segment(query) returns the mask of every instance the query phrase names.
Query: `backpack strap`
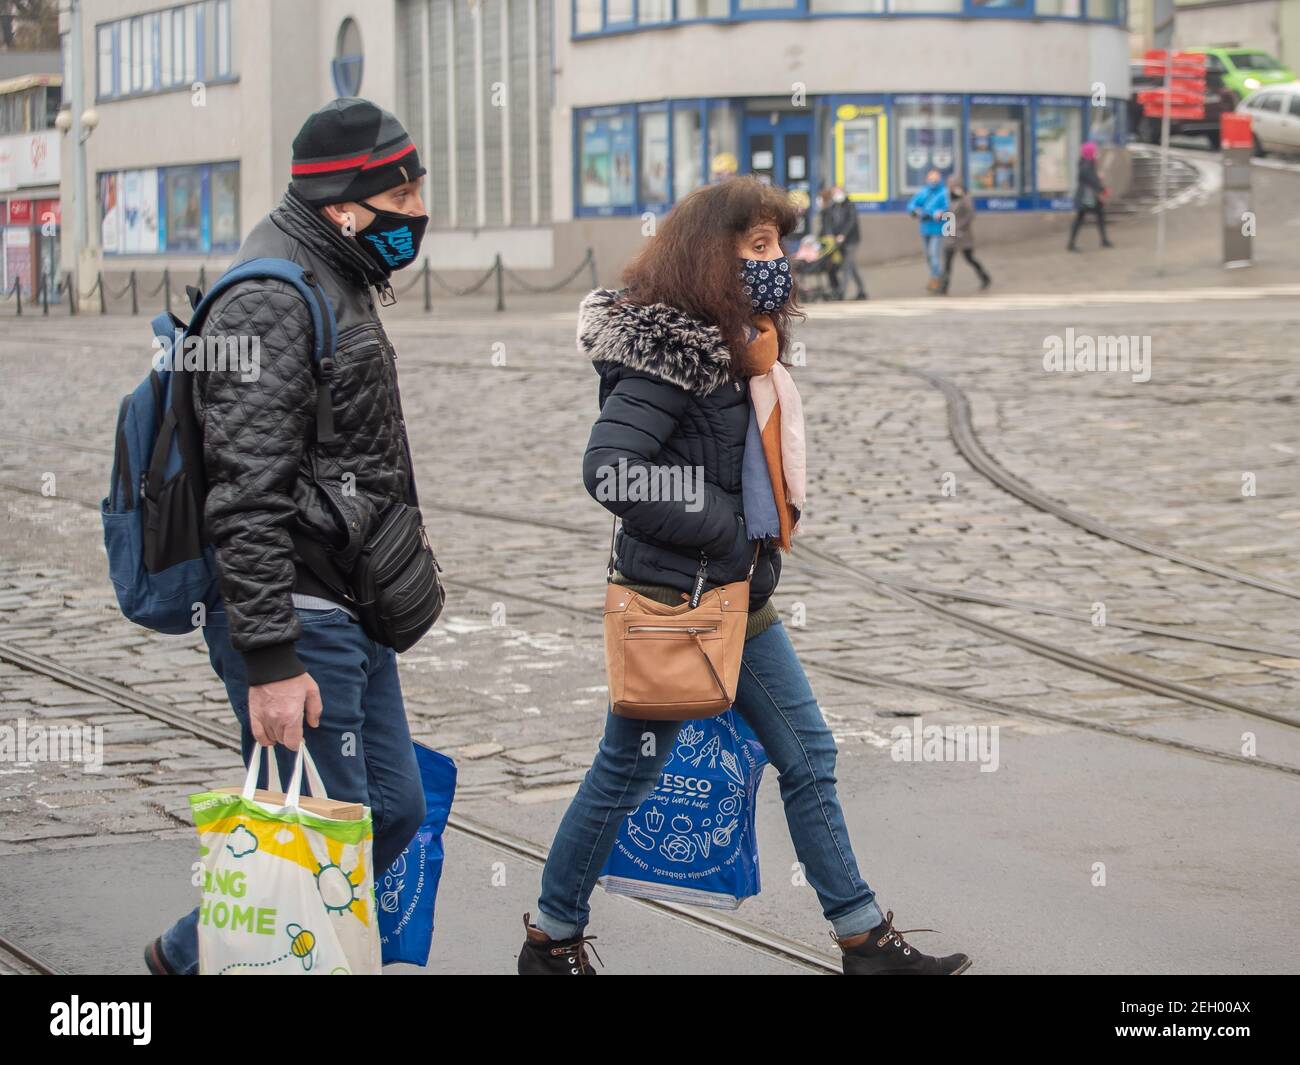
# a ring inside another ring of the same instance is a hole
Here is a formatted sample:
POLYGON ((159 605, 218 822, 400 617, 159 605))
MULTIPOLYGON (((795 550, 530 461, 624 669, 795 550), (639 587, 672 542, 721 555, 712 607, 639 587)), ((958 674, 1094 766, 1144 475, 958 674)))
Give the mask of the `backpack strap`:
MULTIPOLYGON (((313 331, 312 369, 317 383, 316 419, 318 440, 329 441, 335 438, 329 380, 337 338, 337 324, 333 308, 314 273, 299 264, 283 258, 263 257, 237 264, 223 274, 197 303, 194 314, 186 330, 192 334, 200 329, 216 301, 232 287, 249 280, 277 280, 292 285, 304 299, 311 315, 313 331)), ((156 334, 165 320, 173 316, 163 314, 154 320, 156 334)), ((171 336, 173 327, 169 325, 167 335, 171 336)))

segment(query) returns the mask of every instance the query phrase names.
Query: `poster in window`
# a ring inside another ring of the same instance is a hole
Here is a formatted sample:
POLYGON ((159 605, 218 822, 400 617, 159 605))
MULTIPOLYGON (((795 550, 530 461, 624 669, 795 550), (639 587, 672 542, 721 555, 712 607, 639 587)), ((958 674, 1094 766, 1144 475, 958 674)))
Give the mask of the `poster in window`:
POLYGON ((611 170, 611 194, 613 203, 617 205, 631 205, 634 201, 634 177, 632 163, 634 153, 633 134, 634 125, 630 118, 621 116, 610 120, 611 170))
POLYGON ((582 122, 582 137, 580 163, 581 204, 588 207, 602 207, 611 205, 610 140, 607 123, 602 120, 589 119, 582 122))
POLYGON ((165 172, 165 206, 167 222, 167 249, 173 251, 203 251, 202 199, 201 174, 196 168, 174 168, 165 172))
POLYGON ((1078 112, 1044 107, 1039 107, 1038 114, 1037 137, 1037 183, 1040 194, 1061 193, 1068 192, 1071 184, 1071 135, 1078 126, 1078 112), (1071 116, 1071 130, 1067 128, 1067 114, 1071 116))
POLYGON ((159 250, 158 235, 157 170, 135 170, 122 173, 120 189, 123 213, 123 250, 128 253, 154 253, 159 250))
POLYGON ((213 247, 237 247, 239 243, 238 197, 239 172, 237 167, 213 167, 212 174, 212 201, 211 240, 213 247))
POLYGON ((924 185, 928 172, 932 169, 938 170, 944 180, 955 171, 960 119, 954 116, 904 116, 899 119, 903 148, 903 192, 914 192, 924 185))
POLYGON ((885 130, 886 118, 883 107, 877 105, 867 106, 845 105, 838 108, 835 129, 836 163, 836 183, 844 188, 850 199, 856 201, 882 201, 886 195, 884 178, 885 130))
POLYGON ((669 129, 667 112, 652 112, 641 115, 642 151, 640 163, 642 174, 642 201, 648 203, 666 203, 670 198, 668 161, 669 151, 668 141, 669 129))
POLYGON ((100 207, 101 225, 100 244, 105 253, 117 253, 122 250, 121 243, 122 225, 118 175, 114 173, 100 174, 100 207))

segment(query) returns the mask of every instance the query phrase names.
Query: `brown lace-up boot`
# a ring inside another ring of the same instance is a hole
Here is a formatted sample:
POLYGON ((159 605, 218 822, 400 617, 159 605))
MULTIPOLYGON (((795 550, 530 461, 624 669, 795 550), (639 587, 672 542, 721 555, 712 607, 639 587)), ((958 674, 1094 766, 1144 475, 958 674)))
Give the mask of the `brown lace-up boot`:
MULTIPOLYGON (((530 923, 530 914, 526 913, 523 918, 526 931, 526 939, 518 957, 518 974, 523 975, 597 975, 587 957, 586 944, 597 937, 581 935, 567 940, 554 940, 530 923)), ((593 947, 592 952, 600 960, 593 947)))

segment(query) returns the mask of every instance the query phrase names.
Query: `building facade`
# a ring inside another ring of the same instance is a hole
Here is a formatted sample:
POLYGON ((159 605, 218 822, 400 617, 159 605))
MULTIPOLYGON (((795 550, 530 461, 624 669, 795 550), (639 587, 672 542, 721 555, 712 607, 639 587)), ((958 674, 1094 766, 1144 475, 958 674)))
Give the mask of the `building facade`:
POLYGON ((0 290, 7 294, 19 287, 25 300, 33 298, 43 280, 57 279, 60 256, 60 162, 61 138, 53 125, 61 104, 60 54, 56 53, 13 53, 0 54, 0 290))
POLYGON ((425 247, 435 269, 483 271, 498 253, 512 269, 565 273, 594 247, 602 275, 612 275, 643 239, 649 222, 699 184, 749 172, 810 197, 823 185, 843 184, 870 229, 863 246, 878 257, 911 247, 915 230, 904 205, 929 168, 962 175, 987 216, 980 226, 986 240, 1017 233, 1069 208, 1078 146, 1085 138, 1122 144, 1128 46, 1124 0, 367 0, 211 0, 161 7, 143 0, 83 0, 82 64, 100 124, 85 145, 92 233, 108 270, 168 262, 183 268, 225 261, 253 222, 274 204, 287 183, 291 143, 303 116, 335 95, 360 94, 395 112, 412 132, 425 163, 431 224, 425 247))

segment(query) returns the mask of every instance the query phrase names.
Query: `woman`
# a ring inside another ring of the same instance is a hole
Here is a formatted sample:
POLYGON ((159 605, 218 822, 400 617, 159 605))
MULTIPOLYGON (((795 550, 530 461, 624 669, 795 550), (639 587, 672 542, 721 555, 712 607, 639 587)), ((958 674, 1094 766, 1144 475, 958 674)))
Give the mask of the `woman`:
POLYGON ((980 280, 981 292, 991 285, 991 278, 974 255, 974 240, 973 227, 975 212, 973 201, 967 196, 959 178, 955 174, 947 180, 952 221, 951 232, 944 233, 944 268, 940 293, 946 296, 950 286, 952 262, 958 250, 976 272, 980 280))
MULTIPOLYGON (((617 580, 664 603, 677 604, 691 591, 703 554, 709 587, 745 579, 753 564, 747 632, 734 708, 753 729, 779 775, 780 790, 796 852, 842 947, 845 973, 958 973, 971 964, 964 954, 930 958, 905 942, 858 872, 835 789, 836 746, 770 597, 781 574, 780 546, 788 549, 803 504, 802 416, 786 370, 773 366, 789 342, 793 280, 779 243, 796 221, 784 193, 745 176, 693 192, 675 208, 625 274, 625 290, 596 290, 582 302, 577 341, 598 372, 600 411, 583 460, 587 490, 624 521, 616 546, 617 580), (613 471, 627 479, 671 467, 701 471, 705 485, 689 501, 639 498, 647 493, 599 491, 613 471), (751 425, 750 393, 776 398, 785 430, 776 440, 751 425)), ((521 974, 594 975, 586 953, 589 898, 624 821, 652 791, 682 723, 638 720, 608 714, 597 756, 558 828, 543 874, 537 926, 528 922, 518 967, 521 974)))
POLYGON ((1078 165, 1075 201, 1076 211, 1067 246, 1067 251, 1077 251, 1076 238, 1086 215, 1090 213, 1095 216, 1101 240, 1101 247, 1113 247, 1106 234, 1104 214, 1104 199, 1108 192, 1098 173, 1096 164, 1097 146, 1093 141, 1082 143, 1078 165))

